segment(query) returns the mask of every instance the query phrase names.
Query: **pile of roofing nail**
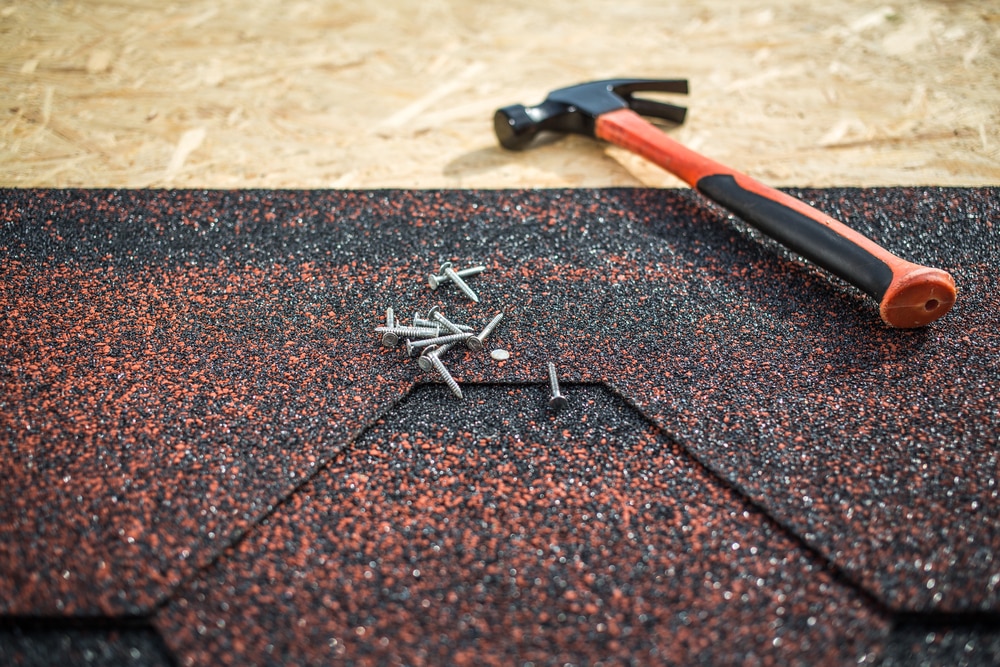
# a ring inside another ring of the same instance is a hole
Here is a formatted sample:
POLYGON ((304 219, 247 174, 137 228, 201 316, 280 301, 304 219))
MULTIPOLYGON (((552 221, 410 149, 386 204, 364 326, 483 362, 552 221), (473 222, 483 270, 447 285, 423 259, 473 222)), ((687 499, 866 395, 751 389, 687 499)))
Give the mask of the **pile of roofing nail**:
MULTIPOLYGON (((461 389, 442 361, 442 357, 457 344, 462 343, 471 351, 480 351, 484 349, 484 342, 503 318, 502 312, 495 315, 478 334, 473 333, 473 327, 452 322, 435 306, 424 316, 416 312, 410 325, 406 326, 396 321, 392 307, 387 309, 385 326, 376 327, 375 331, 382 334, 382 346, 395 347, 402 342, 409 357, 418 356, 418 362, 422 370, 437 372, 456 397, 463 398, 461 389)), ((450 282, 454 284, 473 301, 478 303, 479 298, 463 279, 486 270, 484 266, 476 266, 460 271, 455 271, 449 262, 441 266, 441 275, 428 275, 428 285, 435 290, 443 283, 450 282)))

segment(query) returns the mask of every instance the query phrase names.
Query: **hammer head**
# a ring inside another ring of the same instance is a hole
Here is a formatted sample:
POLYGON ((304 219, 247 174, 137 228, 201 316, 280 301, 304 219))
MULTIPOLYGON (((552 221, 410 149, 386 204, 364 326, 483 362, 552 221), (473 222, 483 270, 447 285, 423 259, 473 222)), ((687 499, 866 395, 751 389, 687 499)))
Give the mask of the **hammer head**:
POLYGON ((662 92, 687 94, 688 88, 686 80, 615 79, 584 83, 553 91, 542 104, 530 107, 519 104, 503 107, 495 112, 494 126, 498 139, 504 148, 515 150, 526 148, 541 131, 573 132, 593 137, 596 118, 605 113, 627 107, 640 114, 679 123, 683 123, 686 111, 684 107, 633 97, 636 92, 662 92))

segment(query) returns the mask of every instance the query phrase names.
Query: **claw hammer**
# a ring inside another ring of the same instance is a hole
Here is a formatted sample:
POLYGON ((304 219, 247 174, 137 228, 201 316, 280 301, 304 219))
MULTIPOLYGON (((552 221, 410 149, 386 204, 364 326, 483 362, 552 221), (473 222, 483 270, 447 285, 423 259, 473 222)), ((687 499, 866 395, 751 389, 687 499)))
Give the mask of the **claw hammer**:
POLYGON ((501 146, 515 151, 528 147, 542 131, 574 132, 613 143, 647 159, 684 180, 690 186, 803 257, 852 284, 879 302, 880 317, 891 326, 901 328, 922 327, 947 314, 957 298, 954 279, 941 269, 918 265, 896 256, 857 231, 801 201, 681 145, 644 119, 643 115, 682 123, 687 111, 682 107, 633 96, 638 92, 688 93, 687 80, 616 79, 583 83, 554 91, 538 106, 511 105, 495 111, 494 127, 501 146))

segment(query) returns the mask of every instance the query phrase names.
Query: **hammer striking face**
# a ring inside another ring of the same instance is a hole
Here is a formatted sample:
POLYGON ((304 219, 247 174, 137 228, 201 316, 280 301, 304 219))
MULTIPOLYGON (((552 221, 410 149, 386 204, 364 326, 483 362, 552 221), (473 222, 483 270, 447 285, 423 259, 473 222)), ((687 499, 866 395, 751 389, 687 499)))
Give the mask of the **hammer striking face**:
POLYGON ((635 97, 636 92, 687 93, 686 80, 618 79, 585 83, 554 91, 539 106, 510 105, 496 111, 493 124, 500 144, 507 149, 518 150, 528 147, 541 131, 575 132, 613 143, 648 159, 685 181, 692 187, 800 255, 854 285, 879 302, 880 317, 890 326, 904 328, 924 326, 946 314, 957 299, 953 278, 943 270, 914 264, 889 252, 870 239, 807 204, 695 152, 666 136, 641 116, 650 116, 679 123, 685 120, 685 108, 635 97))
POLYGON ((518 150, 526 148, 541 131, 570 132, 595 137, 595 120, 607 112, 629 108, 643 115, 680 123, 684 121, 686 108, 634 97, 636 92, 658 92, 688 94, 687 80, 663 80, 619 79, 586 83, 553 91, 542 104, 532 107, 516 104, 499 109, 494 116, 494 127, 500 143, 507 149, 518 150))

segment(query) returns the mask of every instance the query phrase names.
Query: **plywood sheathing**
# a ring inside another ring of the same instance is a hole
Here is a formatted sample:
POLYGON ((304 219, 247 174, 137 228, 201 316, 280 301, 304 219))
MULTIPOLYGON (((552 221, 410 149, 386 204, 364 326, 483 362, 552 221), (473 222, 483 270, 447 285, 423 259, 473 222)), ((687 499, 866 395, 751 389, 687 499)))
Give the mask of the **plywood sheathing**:
POLYGON ((873 3, 700 0, 696 2, 465 2, 458 0, 364 3, 322 2, 264 3, 230 0, 176 3, 124 0, 103 2, 16 1, 0 4, 0 186, 341 188, 675 186, 680 182, 636 157, 585 138, 572 138, 516 155, 498 150, 490 123, 495 108, 515 102, 538 103, 553 88, 590 79, 623 76, 689 78, 688 123, 665 131, 693 148, 778 186, 976 185, 1000 183, 1000 13, 994 1, 873 3))

